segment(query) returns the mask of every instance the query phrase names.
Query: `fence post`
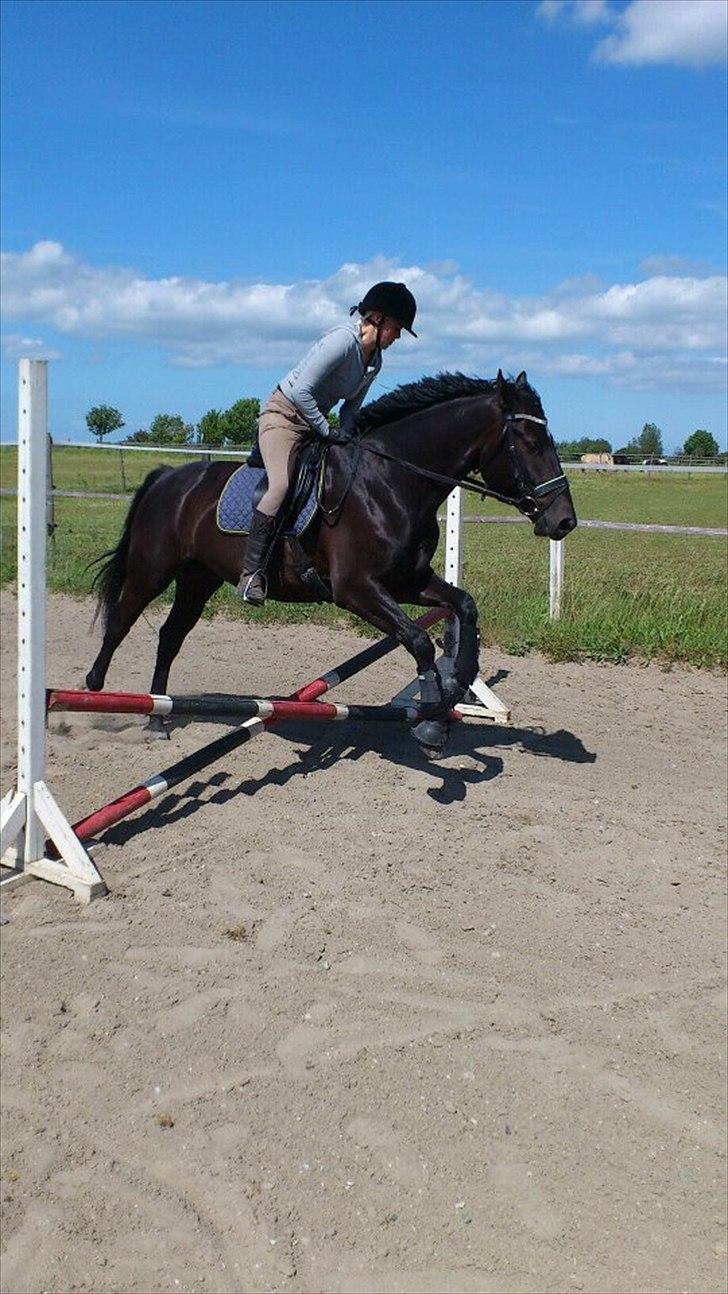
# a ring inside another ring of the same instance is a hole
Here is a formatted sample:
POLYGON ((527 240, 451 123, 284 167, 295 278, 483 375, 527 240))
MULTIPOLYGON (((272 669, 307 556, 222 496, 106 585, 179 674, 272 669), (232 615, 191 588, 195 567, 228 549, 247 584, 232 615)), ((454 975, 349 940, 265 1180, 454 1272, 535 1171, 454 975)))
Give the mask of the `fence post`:
POLYGON ((564 571, 564 548, 563 541, 556 541, 552 539, 549 543, 550 571, 549 598, 549 616, 552 621, 560 618, 561 612, 564 571))
MULTIPOLYGON (((462 545, 463 523, 463 490, 459 486, 447 497, 447 513, 445 547, 444 578, 449 583, 461 588, 463 558, 462 545)), ((455 707, 461 714, 491 718, 497 722, 506 723, 510 717, 510 711, 478 675, 471 685, 462 702, 455 707)), ((444 635, 444 648, 446 657, 452 657, 457 653, 459 634, 457 618, 447 623, 444 635)))
POLYGON ((44 707, 37 702, 45 683, 46 624, 46 528, 38 523, 36 509, 41 500, 47 505, 47 361, 21 360, 19 373, 18 448, 19 487, 18 502, 18 533, 25 538, 18 546, 18 791, 25 797, 29 808, 24 835, 24 862, 32 862, 44 856, 44 836, 41 822, 33 811, 35 784, 44 777, 46 743, 44 707))
POLYGON ((447 511, 445 557, 445 570, 444 575, 447 582, 459 587, 462 573, 462 522, 463 492, 461 488, 457 486, 447 498, 447 511))

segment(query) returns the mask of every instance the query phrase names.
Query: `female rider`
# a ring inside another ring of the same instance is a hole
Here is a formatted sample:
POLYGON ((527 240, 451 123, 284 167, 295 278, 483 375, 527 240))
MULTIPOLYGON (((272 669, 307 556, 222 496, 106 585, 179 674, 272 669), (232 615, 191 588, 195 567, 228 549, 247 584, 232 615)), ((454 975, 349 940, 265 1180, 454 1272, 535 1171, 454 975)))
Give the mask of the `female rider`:
POLYGON ((271 394, 259 416, 259 446, 268 477, 268 487, 254 512, 237 591, 245 602, 258 606, 264 604, 267 590, 263 564, 275 529, 277 513, 287 493, 291 474, 302 439, 314 437, 330 444, 347 444, 354 434, 354 420, 368 390, 382 367, 382 352, 400 337, 402 328, 416 336, 412 329, 416 311, 415 298, 403 283, 386 281, 375 284, 349 314, 359 313, 359 320, 336 326, 321 337, 271 394), (340 431, 330 427, 326 416, 338 401, 344 400, 340 413, 340 431))

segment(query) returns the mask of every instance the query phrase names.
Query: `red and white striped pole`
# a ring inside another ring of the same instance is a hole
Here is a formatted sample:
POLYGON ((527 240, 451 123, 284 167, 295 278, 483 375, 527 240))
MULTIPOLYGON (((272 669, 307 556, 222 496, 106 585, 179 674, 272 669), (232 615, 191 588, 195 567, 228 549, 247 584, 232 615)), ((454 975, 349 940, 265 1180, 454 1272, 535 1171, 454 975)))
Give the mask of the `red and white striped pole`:
MULTIPOLYGON (((72 829, 79 840, 88 840, 152 801, 280 721, 283 715, 273 713, 266 716, 248 719, 244 724, 176 763, 75 824, 72 829)), ((287 699, 289 703, 313 702, 336 686, 396 649, 401 643, 391 635, 343 662, 334 669, 305 685, 287 699)), ((451 612, 444 608, 435 608, 415 621, 420 627, 425 628, 449 616, 451 612)), ((371 707, 375 709, 388 709, 391 707, 371 707)))
POLYGON ((48 693, 48 712, 110 714, 131 714, 166 717, 171 715, 201 719, 220 717, 237 718, 254 717, 310 721, 417 722, 428 715, 421 706, 410 704, 369 705, 247 697, 228 695, 177 696, 125 693, 96 693, 56 690, 48 693))

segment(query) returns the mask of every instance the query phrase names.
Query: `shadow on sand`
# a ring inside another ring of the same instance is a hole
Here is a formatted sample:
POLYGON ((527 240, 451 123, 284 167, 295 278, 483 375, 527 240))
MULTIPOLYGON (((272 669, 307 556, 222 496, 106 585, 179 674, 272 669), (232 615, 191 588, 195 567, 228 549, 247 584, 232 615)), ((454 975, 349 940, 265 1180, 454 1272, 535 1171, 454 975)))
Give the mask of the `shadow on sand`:
MULTIPOLYGON (((292 760, 284 767, 272 767, 264 776, 236 781, 230 772, 221 771, 190 782, 182 792, 171 792, 141 815, 110 828, 103 837, 108 844, 124 844, 140 832, 167 826, 191 816, 209 803, 223 804, 241 795, 252 796, 267 786, 286 786, 293 778, 324 773, 335 765, 374 754, 387 763, 429 774, 433 782, 424 793, 443 806, 465 801, 469 787, 495 779, 503 772, 503 758, 495 751, 517 748, 539 758, 549 758, 574 763, 595 763, 597 756, 585 747, 579 737, 565 729, 547 732, 542 729, 453 724, 444 760, 431 762, 418 748, 406 727, 351 722, 320 725, 290 721, 277 723, 269 736, 298 747, 292 760), (457 761, 467 760, 467 767, 457 761)), ((175 727, 187 726, 187 720, 179 720, 175 727)), ((220 719, 219 724, 230 728, 230 723, 220 719)), ((154 749, 163 749, 160 742, 154 749)))

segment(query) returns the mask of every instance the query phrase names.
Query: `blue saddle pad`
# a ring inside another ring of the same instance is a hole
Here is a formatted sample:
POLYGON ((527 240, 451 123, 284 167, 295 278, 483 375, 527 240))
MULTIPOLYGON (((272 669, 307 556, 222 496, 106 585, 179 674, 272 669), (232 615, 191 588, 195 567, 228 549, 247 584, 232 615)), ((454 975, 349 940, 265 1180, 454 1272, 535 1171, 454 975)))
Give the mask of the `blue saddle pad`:
MULTIPOLYGON (((217 524, 221 532, 246 536, 250 530, 254 507, 264 491, 266 474, 264 469, 252 467, 244 464, 233 473, 224 486, 217 505, 217 524)), ((286 534, 302 535, 313 520, 317 507, 317 481, 314 477, 309 493, 294 519, 288 518, 286 534)))

